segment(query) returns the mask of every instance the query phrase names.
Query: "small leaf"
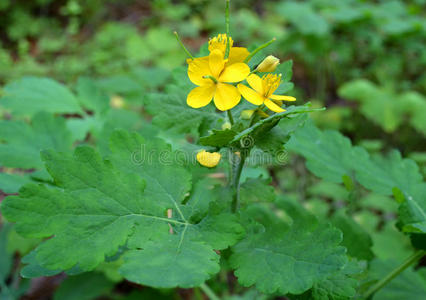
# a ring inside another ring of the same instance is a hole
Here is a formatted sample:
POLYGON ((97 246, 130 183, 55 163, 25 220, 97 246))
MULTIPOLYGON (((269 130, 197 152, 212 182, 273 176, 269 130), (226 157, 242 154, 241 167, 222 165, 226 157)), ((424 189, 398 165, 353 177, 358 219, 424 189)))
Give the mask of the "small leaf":
POLYGON ((219 130, 212 129, 212 134, 208 135, 210 136, 201 137, 199 140, 199 144, 206 146, 219 147, 223 147, 228 145, 233 139, 238 132, 235 131, 231 129, 219 130))

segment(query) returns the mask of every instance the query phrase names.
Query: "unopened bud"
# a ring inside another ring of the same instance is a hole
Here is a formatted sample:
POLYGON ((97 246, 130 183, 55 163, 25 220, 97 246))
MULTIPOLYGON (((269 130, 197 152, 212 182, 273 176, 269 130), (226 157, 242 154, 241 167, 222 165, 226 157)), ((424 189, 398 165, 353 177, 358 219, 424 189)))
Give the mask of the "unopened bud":
POLYGON ((255 111, 256 110, 243 110, 241 113, 241 118, 245 120, 249 120, 252 116, 255 111))
POLYGON ((269 55, 260 63, 256 69, 259 72, 273 72, 279 64, 280 63, 279 59, 271 55, 269 55))
POLYGON ((221 126, 222 130, 231 129, 231 124, 229 122, 225 122, 222 126, 222 128, 221 126))
POLYGON ((197 152, 196 158, 197 160, 202 166, 210 168, 217 166, 221 158, 221 154, 217 152, 213 152, 213 153, 203 150, 198 153, 197 152))

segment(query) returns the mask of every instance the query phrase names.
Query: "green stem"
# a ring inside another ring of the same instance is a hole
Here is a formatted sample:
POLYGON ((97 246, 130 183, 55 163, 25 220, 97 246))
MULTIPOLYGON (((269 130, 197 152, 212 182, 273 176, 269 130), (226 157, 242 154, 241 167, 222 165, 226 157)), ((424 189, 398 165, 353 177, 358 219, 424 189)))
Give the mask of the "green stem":
POLYGON ((418 250, 404 262, 399 266, 393 270, 387 275, 375 284, 370 288, 367 291, 364 296, 366 300, 386 285, 392 280, 396 277, 402 272, 410 266, 416 262, 425 255, 426 251, 422 250, 418 250))
POLYGON ((204 77, 203 75, 203 78, 212 80, 216 85, 218 82, 213 76, 209 75, 205 75, 204 77))
POLYGON ((203 291, 208 297, 209 299, 214 300, 220 300, 220 298, 204 283, 200 285, 200 287, 203 291))
POLYGON ((229 121, 231 124, 232 125, 234 125, 234 120, 232 114, 230 110, 227 110, 227 113, 229 121))
POLYGON ((244 61, 244 63, 248 63, 254 55, 258 54, 257 53, 271 44, 277 39, 275 38, 272 39, 266 43, 260 46, 250 53, 244 61))
POLYGON ((240 179, 242 171, 247 155, 248 150, 244 149, 240 152, 240 157, 234 170, 232 180, 232 188, 234 189, 233 193, 232 208, 232 212, 234 213, 238 210, 239 206, 239 199, 240 179))
POLYGON ((192 55, 187 49, 181 40, 177 32, 175 31, 174 30, 174 35, 175 35, 178 42, 181 46, 189 58, 190 57, 191 59, 195 59, 194 58, 192 55))
POLYGON ((225 59, 229 57, 230 47, 230 25, 229 8, 230 0, 226 0, 225 18, 226 30, 227 37, 227 41, 225 53, 225 59))

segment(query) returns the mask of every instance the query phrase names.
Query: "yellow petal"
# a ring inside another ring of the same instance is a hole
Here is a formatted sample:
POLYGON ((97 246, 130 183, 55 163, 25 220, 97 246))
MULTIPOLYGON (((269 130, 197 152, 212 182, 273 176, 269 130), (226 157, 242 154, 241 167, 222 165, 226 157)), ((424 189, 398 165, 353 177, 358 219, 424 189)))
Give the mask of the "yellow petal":
POLYGON ((227 65, 231 65, 231 64, 244 62, 244 61, 249 54, 250 54, 248 50, 246 48, 242 47, 231 47, 230 50, 227 65))
POLYGON ((200 86, 203 85, 211 83, 211 81, 212 80, 203 78, 203 76, 207 76, 208 75, 213 76, 210 70, 209 61, 209 56, 204 56, 206 57, 196 58, 188 62, 188 76, 191 81, 195 84, 200 86))
POLYGON ((243 63, 236 63, 229 66, 226 66, 219 78, 220 83, 221 82, 239 82, 243 80, 247 77, 250 72, 250 69, 247 64, 243 63))
POLYGON ((198 153, 197 152, 196 158, 199 163, 203 166, 211 168, 217 166, 221 158, 221 154, 217 152, 215 152, 211 153, 204 150, 203 150, 198 153))
POLYGON ((259 105, 263 104, 264 100, 263 96, 254 90, 242 84, 238 84, 238 89, 242 96, 248 101, 255 105, 259 105))
POLYGON ((296 101, 296 98, 291 96, 279 95, 272 95, 268 98, 275 100, 290 101, 296 101))
POLYGON ((224 57, 224 53, 217 49, 216 49, 211 52, 210 51, 209 60, 209 65, 211 72, 213 75, 213 77, 218 78, 220 74, 224 68, 225 62, 224 57))
POLYGON ((284 109, 283 109, 276 104, 272 101, 268 99, 267 98, 264 102, 265 105, 272 111, 277 112, 275 113, 283 112, 286 110, 284 109))
POLYGON ((246 78, 248 79, 246 79, 250 86, 259 93, 259 94, 264 95, 264 91, 262 79, 257 75, 255 74, 251 74, 251 75, 246 78))
POLYGON ((240 102, 241 96, 237 88, 231 85, 223 83, 218 83, 216 89, 216 91, 214 97, 214 101, 215 105, 219 110, 224 111, 228 110, 234 107, 240 102))
POLYGON ((216 86, 215 84, 211 83, 209 83, 209 84, 194 88, 188 95, 187 98, 187 104, 192 107, 194 108, 198 108, 203 107, 209 104, 211 101, 215 92, 216 86))

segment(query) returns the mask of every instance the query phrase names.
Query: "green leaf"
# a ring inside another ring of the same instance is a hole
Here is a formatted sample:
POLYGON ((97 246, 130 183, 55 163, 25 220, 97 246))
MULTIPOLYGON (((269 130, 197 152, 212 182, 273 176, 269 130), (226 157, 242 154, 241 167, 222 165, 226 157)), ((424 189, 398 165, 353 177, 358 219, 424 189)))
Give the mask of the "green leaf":
MULTIPOLYGON (((421 268, 415 271, 410 267, 397 276, 381 289, 373 296, 373 300, 399 300, 403 299, 418 300, 423 300, 426 293, 426 268, 421 268)), ((377 280, 381 279, 399 265, 400 262, 390 260, 384 261, 374 260, 371 265, 369 276, 377 280)))
POLYGON ((231 129, 219 130, 217 130, 213 129, 211 134, 207 136, 199 138, 199 144, 206 146, 219 147, 223 147, 228 145, 233 139, 238 132, 235 131, 231 129))
POLYGON ((357 165, 368 159, 368 153, 361 147, 352 146, 350 140, 336 131, 321 131, 314 126, 311 122, 307 122, 304 127, 297 130, 292 136, 290 140, 286 145, 287 149, 302 155, 307 159, 306 164, 309 170, 319 177, 332 182, 341 183, 344 175, 353 176, 357 165))
POLYGON ((304 299, 321 300, 348 300, 353 299, 356 294, 356 290, 358 286, 358 280, 353 277, 357 275, 364 270, 362 269, 356 261, 349 261, 343 268, 322 281, 314 285, 311 291, 305 294, 306 298, 300 297, 300 300, 304 299))
POLYGON ((334 226, 339 229, 343 232, 343 237, 342 246, 346 247, 349 255, 360 260, 371 260, 374 256, 374 255, 371 249, 373 243, 371 238, 367 232, 357 223, 348 216, 342 212, 337 212, 339 213, 334 214, 331 221, 334 226))
POLYGON ((422 183, 413 187, 410 194, 405 197, 405 201, 400 205, 399 210, 399 217, 403 225, 403 231, 416 233, 420 232, 422 233, 426 233, 426 183, 422 183))
POLYGON ((146 108, 149 113, 154 116, 153 120, 153 124, 161 128, 169 130, 178 133, 192 133, 196 135, 203 134, 205 128, 209 128, 211 124, 215 124, 220 119, 224 117, 216 113, 214 107, 210 105, 204 108, 196 109, 189 107, 186 102, 186 98, 190 90, 176 85, 169 85, 166 89, 166 94, 150 94, 146 102, 146 108))
POLYGON ((115 285, 101 274, 92 272, 74 276, 68 277, 64 280, 56 291, 53 298, 55 300, 88 300, 95 299, 110 292, 115 285))
POLYGON ((189 287, 198 286, 219 270, 219 257, 213 249, 223 249, 237 242, 244 232, 236 216, 217 211, 194 223, 190 222, 194 208, 182 204, 191 186, 191 177, 184 168, 160 159, 169 159, 173 154, 168 145, 159 140, 144 141, 143 137, 118 130, 111 138, 111 154, 108 160, 103 160, 91 147, 78 147, 73 155, 48 151, 43 151, 43 159, 49 172, 58 188, 50 188, 40 185, 30 184, 21 189, 20 196, 8 196, 1 205, 2 212, 7 219, 16 222, 16 229, 20 234, 30 237, 51 237, 40 244, 29 258, 25 272, 28 276, 45 273, 50 270, 54 273, 58 270, 67 270, 72 273, 92 270, 108 257, 113 256, 126 245, 121 272, 124 277, 135 282, 156 287, 189 287), (151 155, 142 164, 134 156, 143 154, 151 155), (164 270, 169 270, 170 276, 164 277, 164 270), (173 216, 166 217, 170 209, 173 216))
POLYGON ((145 243, 143 250, 132 250, 126 253, 124 258, 125 262, 120 271, 128 280, 139 283, 159 288, 173 287, 178 285, 182 287, 191 287, 198 286, 211 276, 219 271, 219 256, 207 245, 203 243, 195 241, 187 241, 183 243, 180 237, 171 235, 165 240, 145 243))
POLYGON ((240 198, 242 203, 246 204, 260 202, 273 202, 276 196, 275 192, 274 187, 270 185, 271 181, 270 179, 263 179, 260 177, 258 178, 248 178, 240 187, 240 198))
MULTIPOLYGON (((327 278, 343 267, 347 260, 344 248, 339 246, 341 239, 341 232, 327 224, 321 223, 313 216, 289 206, 284 211, 291 216, 293 223, 289 225, 272 214, 267 221, 263 221, 264 230, 259 231, 253 230, 240 242, 231 249, 233 253, 230 259, 231 266, 236 269, 235 274, 238 278, 239 283, 246 287, 255 284, 258 290, 264 293, 301 294, 327 278)), ((260 216, 260 212, 254 212, 254 216, 260 216)))
POLYGON ((414 161, 410 159, 403 159, 398 151, 395 150, 390 152, 387 156, 373 156, 371 160, 364 160, 358 161, 357 176, 358 181, 367 188, 378 193, 386 195, 392 195, 393 188, 396 187, 408 196, 416 185, 422 182, 422 176, 419 171, 418 167, 414 161))
POLYGON ((4 87, 3 96, 0 100, 0 105, 16 115, 33 115, 40 111, 55 113, 80 113, 82 112, 74 95, 63 85, 49 78, 25 77, 21 79, 8 84, 4 87))
POLYGON ((70 132, 66 128, 64 119, 42 112, 35 115, 30 125, 21 121, 8 121, 4 120, 0 121, 0 139, 6 143, 0 145, 0 165, 9 167, 29 169, 32 168, 41 168, 43 165, 40 156, 40 151, 46 149, 54 149, 58 151, 70 151, 72 144, 72 140, 70 132))
POLYGON ((77 92, 77 96, 78 100, 83 107, 96 113, 102 113, 109 109, 110 105, 109 103, 110 101, 108 96, 100 89, 95 81, 88 77, 80 77, 77 82, 76 90, 77 92))
POLYGON ((404 194, 404 199, 399 208, 400 219, 403 224, 403 230, 407 232, 421 232, 426 233, 426 184, 422 182, 423 178, 419 171, 418 167, 414 161, 410 159, 403 159, 398 151, 392 151, 386 157, 380 156, 376 156, 368 162, 360 162, 357 169, 357 180, 367 188, 381 194, 388 195, 393 195, 396 188, 404 194))
MULTIPOLYGON (((286 111, 280 113, 276 113, 269 117, 261 120, 250 127, 244 130, 235 136, 231 142, 231 143, 236 144, 241 144, 242 147, 245 147, 244 142, 245 141, 241 142, 242 139, 248 139, 246 140, 254 139, 254 142, 260 136, 265 133, 269 131, 278 124, 279 120, 283 118, 314 111, 320 111, 323 109, 313 109, 309 107, 309 104, 302 106, 292 106, 288 107, 286 111)), ((253 142, 248 146, 253 146, 254 144, 253 142)))
POLYGON ((6 193, 12 194, 13 193, 17 193, 22 185, 31 181, 27 176, 20 175, 16 174, 0 173, 0 190, 6 193))

